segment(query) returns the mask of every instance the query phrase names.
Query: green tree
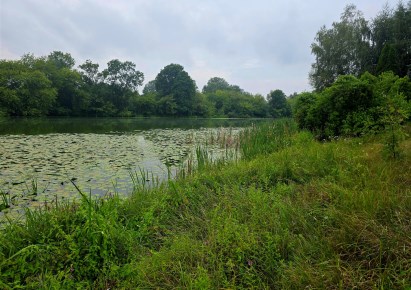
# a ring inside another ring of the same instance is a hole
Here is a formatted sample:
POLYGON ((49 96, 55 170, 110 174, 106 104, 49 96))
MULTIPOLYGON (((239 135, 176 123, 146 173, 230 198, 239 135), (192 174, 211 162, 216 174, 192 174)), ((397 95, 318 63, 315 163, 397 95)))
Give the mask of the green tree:
POLYGON ((225 79, 218 77, 214 77, 210 79, 209 79, 206 85, 204 85, 202 92, 205 93, 213 93, 217 91, 218 90, 229 90, 231 86, 230 85, 225 79))
POLYGON ((143 94, 156 93, 156 89, 155 80, 153 80, 149 81, 144 87, 143 90, 143 94))
POLYGON ((271 91, 267 96, 269 111, 272 117, 277 118, 286 117, 290 117, 291 115, 291 109, 286 99, 286 96, 283 91, 276 89, 278 90, 271 91))
POLYGON ((399 69, 398 56, 397 52, 393 45, 387 43, 384 47, 379 56, 378 61, 377 67, 376 69, 377 73, 380 73, 388 71, 398 72, 399 69))
POLYGON ((159 98, 167 98, 160 104, 167 104, 167 110, 163 110, 163 112, 167 112, 168 115, 181 115, 183 116, 192 115, 193 111, 196 91, 196 87, 195 83, 181 65, 175 64, 170 64, 162 69, 155 79, 155 87, 158 94, 159 98), (170 102, 174 102, 175 106, 170 104, 170 102))
POLYGON ((300 94, 295 97, 295 102, 293 108, 293 115, 300 129, 304 129, 315 130, 314 121, 309 119, 312 118, 311 112, 316 104, 317 99, 317 95, 315 93, 305 92, 300 94))
POLYGON ((60 51, 54 51, 48 55, 47 58, 48 61, 54 64, 54 66, 58 68, 59 69, 65 68, 70 69, 72 69, 75 64, 75 61, 73 57, 68 53, 64 53, 60 51))
POLYGON ((400 1, 395 9, 391 9, 387 4, 372 22, 372 38, 374 62, 377 64, 376 72, 379 73, 390 70, 401 77, 410 74, 411 54, 411 1, 409 1, 407 7, 400 1))
POLYGON ((144 78, 144 74, 136 69, 136 65, 129 61, 122 62, 117 59, 113 59, 107 63, 107 68, 101 72, 105 82, 113 86, 117 86, 123 90, 137 91, 137 88, 143 84, 144 78))
POLYGON ((259 94, 256 95, 251 97, 252 112, 252 116, 256 117, 263 118, 268 116, 268 104, 265 98, 261 95, 257 95, 259 94))
POLYGON ((137 90, 139 86, 141 86, 144 80, 144 74, 136 69, 136 65, 129 61, 122 62, 117 59, 107 62, 107 68, 101 72, 103 82, 108 86, 101 85, 104 89, 104 94, 103 95, 105 103, 110 102, 117 110, 119 115, 126 116, 130 114, 129 108, 133 94, 138 92, 137 90))
POLYGON ((81 74, 84 81, 86 83, 90 85, 96 84, 99 82, 101 75, 99 72, 99 65, 98 63, 94 63, 90 60, 86 60, 86 62, 78 66, 81 69, 80 74, 81 74))
POLYGON ((204 117, 208 117, 213 114, 213 107, 212 105, 204 94, 197 92, 195 96, 193 111, 193 115, 198 116, 204 117))
POLYGON ((214 93, 219 90, 225 90, 243 93, 244 91, 237 85, 230 85, 225 79, 218 77, 212 77, 203 88, 202 92, 207 94, 208 93, 214 93))
POLYGON ((349 74, 357 76, 372 68, 372 58, 370 44, 371 33, 367 22, 363 17, 362 13, 356 9, 355 5, 348 5, 341 16, 340 22, 334 22, 331 29, 327 29, 324 25, 316 35, 315 41, 311 46, 312 52, 315 56, 316 61, 312 64, 312 68, 309 76, 311 85, 318 91, 330 86, 340 75, 347 75, 349 74))
POLYGON ((172 116, 177 114, 177 105, 175 100, 173 96, 171 95, 166 95, 168 96, 164 96, 159 99, 157 104, 158 108, 158 113, 161 115, 168 116, 172 116))
POLYGON ((151 116, 156 114, 157 107, 156 94, 154 93, 147 93, 145 94, 140 96, 135 94, 132 98, 132 103, 131 108, 134 113, 134 114, 138 115, 151 116))
POLYGON ((38 116, 45 115, 48 113, 54 102, 56 97, 56 91, 52 86, 51 82, 42 71, 32 69, 27 67, 20 61, 12 61, 0 60, 0 107, 7 115, 24 116, 38 116))

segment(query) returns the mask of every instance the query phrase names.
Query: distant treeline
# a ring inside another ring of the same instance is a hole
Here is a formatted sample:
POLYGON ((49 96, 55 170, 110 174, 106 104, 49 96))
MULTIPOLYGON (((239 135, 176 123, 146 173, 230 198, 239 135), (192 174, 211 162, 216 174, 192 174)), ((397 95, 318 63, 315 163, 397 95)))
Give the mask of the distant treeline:
POLYGON ((154 80, 148 82, 140 94, 138 88, 143 85, 144 77, 143 73, 137 70, 135 64, 129 61, 123 62, 117 59, 109 61, 106 69, 99 71, 99 65, 88 60, 74 69, 75 61, 69 53, 55 51, 44 57, 36 57, 31 54, 26 54, 19 60, 0 60, 0 115, 12 116, 148 116, 251 117, 279 117, 290 116, 291 112, 284 93, 279 90, 272 91, 266 99, 260 95, 253 95, 242 90, 239 86, 231 85, 223 78, 215 77, 210 79, 201 92, 197 88, 196 84, 180 64, 170 64, 163 68, 154 80))
POLYGON ((99 71, 99 64, 88 60, 74 69, 75 61, 69 53, 54 51, 47 56, 37 57, 31 54, 23 55, 20 60, 0 60, 0 116, 187 116, 212 117, 290 117, 293 105, 300 127, 318 131, 320 136, 329 136, 342 133, 357 134, 378 118, 379 112, 370 113, 369 107, 387 107, 388 98, 398 96, 409 102, 410 97, 409 80, 411 72, 411 0, 405 6, 401 1, 394 10, 387 5, 373 20, 367 21, 354 5, 347 6, 338 22, 334 22, 331 28, 321 27, 311 48, 315 58, 309 77, 315 92, 298 95, 294 94, 287 98, 283 91, 276 89, 266 96, 250 94, 220 77, 212 77, 200 91, 193 80, 180 64, 170 64, 163 68, 156 77, 143 87, 144 74, 136 69, 136 65, 129 61, 112 60, 107 63, 107 68, 99 71), (361 111, 353 115, 352 110, 361 111), (340 101, 345 102, 339 108, 340 101))

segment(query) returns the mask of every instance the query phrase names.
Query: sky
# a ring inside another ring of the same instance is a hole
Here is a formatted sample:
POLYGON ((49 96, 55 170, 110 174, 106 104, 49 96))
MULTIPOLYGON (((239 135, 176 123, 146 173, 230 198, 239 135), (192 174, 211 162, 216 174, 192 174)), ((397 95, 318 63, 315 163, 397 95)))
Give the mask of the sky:
POLYGON ((398 1, 374 0, 258 0, 251 1, 234 0, 0 0, 0 59, 19 59, 23 54, 31 53, 38 57, 47 55, 53 51, 69 52, 75 60, 77 66, 88 60, 100 64, 100 70, 104 69, 108 61, 115 59, 136 63, 136 69, 144 73, 145 83, 154 79, 161 69, 169 64, 174 63, 182 65, 196 83, 200 91, 211 77, 222 77, 231 84, 239 86, 247 92, 266 96, 271 90, 282 89, 287 95, 296 92, 311 91, 308 75, 314 60, 310 47, 314 40, 316 34, 323 25, 329 28, 333 22, 338 21, 345 7, 352 3, 362 12, 367 20, 371 20, 387 4, 392 7, 397 6, 398 1))

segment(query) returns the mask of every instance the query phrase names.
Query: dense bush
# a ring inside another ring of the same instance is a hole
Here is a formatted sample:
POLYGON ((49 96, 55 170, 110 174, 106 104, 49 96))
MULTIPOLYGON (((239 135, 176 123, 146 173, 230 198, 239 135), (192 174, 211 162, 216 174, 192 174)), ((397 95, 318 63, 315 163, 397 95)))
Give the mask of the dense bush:
POLYGON ((300 128, 308 129, 316 133, 319 138, 328 138, 343 135, 357 136, 371 132, 379 131, 385 128, 390 115, 395 114, 402 114, 402 121, 408 118, 410 110, 411 83, 408 77, 399 78, 391 72, 386 72, 377 77, 367 73, 358 78, 351 76, 340 76, 334 84, 319 93, 305 93, 298 95, 294 105, 294 116, 300 128), (395 110, 391 105, 395 103, 395 110))

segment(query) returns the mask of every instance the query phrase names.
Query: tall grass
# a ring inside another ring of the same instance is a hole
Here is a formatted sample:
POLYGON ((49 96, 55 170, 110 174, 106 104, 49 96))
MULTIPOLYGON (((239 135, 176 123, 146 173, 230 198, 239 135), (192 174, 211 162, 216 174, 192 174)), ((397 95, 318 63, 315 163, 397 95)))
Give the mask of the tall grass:
POLYGON ((242 131, 240 135, 240 150, 242 158, 248 160, 260 155, 269 154, 291 145, 291 137, 297 130, 297 125, 293 120, 287 119, 283 119, 272 123, 268 123, 257 126, 253 126, 242 131))
MULTIPOLYGON (((292 123, 283 121, 278 124, 250 129, 241 139, 241 153, 244 159, 224 165, 207 163, 208 157, 204 155, 204 167, 192 174, 151 187, 139 185, 133 195, 126 199, 115 197, 103 200, 92 200, 84 194, 82 203, 61 204, 56 208, 28 212, 24 225, 13 221, 0 234, 0 288, 9 289, 18 288, 41 289, 56 288, 109 289, 386 289, 406 289, 410 287, 411 273, 411 139, 400 142, 403 158, 397 160, 382 158, 383 144, 379 140, 352 139, 318 143, 309 132, 296 132, 292 123)), ((146 173, 136 173, 137 183, 146 178, 146 173)))

